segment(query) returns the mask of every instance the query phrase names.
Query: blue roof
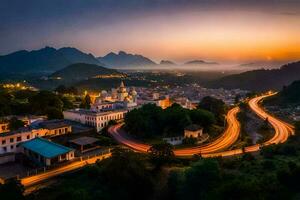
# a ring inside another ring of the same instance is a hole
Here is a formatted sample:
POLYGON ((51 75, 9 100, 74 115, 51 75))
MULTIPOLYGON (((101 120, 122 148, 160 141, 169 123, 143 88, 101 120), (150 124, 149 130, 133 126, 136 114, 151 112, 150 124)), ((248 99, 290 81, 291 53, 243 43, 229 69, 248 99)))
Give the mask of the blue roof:
POLYGON ((42 156, 46 158, 51 158, 56 157, 63 154, 67 153, 73 150, 73 149, 66 147, 56 143, 54 143, 45 139, 38 137, 35 138, 29 141, 22 143, 21 146, 42 156))

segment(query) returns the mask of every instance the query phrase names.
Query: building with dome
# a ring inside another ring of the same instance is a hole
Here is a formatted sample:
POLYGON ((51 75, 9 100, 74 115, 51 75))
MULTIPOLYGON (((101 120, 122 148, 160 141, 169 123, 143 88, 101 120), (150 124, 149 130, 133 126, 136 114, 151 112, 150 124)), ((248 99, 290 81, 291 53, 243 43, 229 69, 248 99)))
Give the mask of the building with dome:
POLYGON ((120 86, 117 90, 117 95, 118 101, 124 101, 125 98, 128 97, 128 93, 123 81, 122 80, 120 86))
POLYGON ((117 89, 112 89, 112 92, 102 91, 98 97, 95 100, 91 106, 91 109, 76 109, 64 111, 64 118, 70 120, 75 121, 95 127, 97 131, 101 131, 105 127, 108 125, 109 121, 114 120, 118 120, 116 121, 122 120, 127 112, 137 107, 137 97, 138 95, 134 87, 130 88, 129 93, 124 83, 123 80, 120 85, 117 89))

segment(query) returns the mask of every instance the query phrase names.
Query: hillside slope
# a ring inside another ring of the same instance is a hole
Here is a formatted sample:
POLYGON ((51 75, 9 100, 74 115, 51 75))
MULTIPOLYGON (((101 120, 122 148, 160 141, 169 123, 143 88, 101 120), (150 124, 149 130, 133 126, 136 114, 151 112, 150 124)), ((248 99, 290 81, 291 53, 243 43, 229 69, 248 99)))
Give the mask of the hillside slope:
POLYGON ((77 63, 68 66, 54 73, 49 77, 52 78, 58 78, 70 81, 71 80, 82 80, 93 77, 103 75, 122 75, 122 73, 118 72, 119 71, 113 69, 109 69, 104 67, 92 64, 81 63, 77 63))
POLYGON ((290 84, 296 80, 300 80, 300 61, 292 63, 290 63, 282 66, 282 68, 269 70, 265 69, 256 70, 245 72, 240 74, 230 75, 214 81, 210 82, 206 86, 214 88, 218 88, 222 87, 228 89, 240 88, 243 89, 255 91, 263 91, 272 89, 279 90, 284 86, 290 84))
POLYGON ((103 57, 99 57, 98 60, 108 66, 113 67, 122 67, 139 66, 156 65, 156 63, 148 58, 145 57, 141 55, 133 54, 129 54, 123 51, 121 51, 117 54, 112 52, 108 54, 103 57))
POLYGON ((8 74, 27 73, 36 73, 40 72, 47 73, 52 73, 69 65, 75 63, 83 62, 84 63, 95 64, 102 65, 93 55, 84 53, 75 48, 65 47, 60 49, 56 49, 51 47, 47 47, 37 50, 29 51, 23 50, 19 51, 6 55, 0 57, 0 72, 8 74))

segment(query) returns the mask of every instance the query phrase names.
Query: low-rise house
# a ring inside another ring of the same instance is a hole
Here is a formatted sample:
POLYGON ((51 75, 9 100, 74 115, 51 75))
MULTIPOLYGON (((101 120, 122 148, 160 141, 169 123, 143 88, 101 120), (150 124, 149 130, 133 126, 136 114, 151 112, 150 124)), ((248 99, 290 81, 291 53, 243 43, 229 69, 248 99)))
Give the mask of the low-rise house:
POLYGON ((188 126, 184 129, 184 137, 188 138, 192 137, 194 138, 198 138, 202 136, 203 134, 203 128, 201 126, 194 124, 192 124, 188 126))
POLYGON ((47 120, 49 121, 45 121, 38 124, 38 126, 42 128, 47 130, 44 136, 54 137, 55 136, 66 134, 68 134, 72 132, 72 127, 69 123, 68 125, 64 120, 47 120))
MULTIPOLYGON (((49 121, 45 121, 34 123, 29 126, 20 128, 20 129, 3 133, 0 134, 0 155, 2 155, 12 153, 18 153, 22 152, 20 147, 19 144, 29 141, 37 137, 52 137, 60 135, 65 134, 71 133, 72 129, 71 125, 67 124, 64 120, 47 120, 49 121)), ((2 158, 5 159, 2 157, 4 156, 0 157, 0 164, 2 158)))
POLYGON ((20 152, 19 147, 18 149, 18 144, 32 139, 38 136, 44 136, 47 131, 48 130, 42 129, 33 129, 30 127, 25 127, 18 129, 18 130, 0 134, 0 154, 10 153, 12 152, 16 153, 20 152))
POLYGON ((74 159, 74 156, 75 150, 58 144, 39 137, 36 137, 36 138, 21 144, 22 152, 29 158, 38 164, 44 165, 45 166, 49 166, 51 165, 60 163, 64 161, 68 161, 74 159))

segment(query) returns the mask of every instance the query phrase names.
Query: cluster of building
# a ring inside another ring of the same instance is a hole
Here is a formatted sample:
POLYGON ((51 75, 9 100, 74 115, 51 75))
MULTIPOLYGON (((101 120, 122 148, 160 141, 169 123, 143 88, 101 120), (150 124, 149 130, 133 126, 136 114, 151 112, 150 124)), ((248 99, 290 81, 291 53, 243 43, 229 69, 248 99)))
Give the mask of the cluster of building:
POLYGON ((128 92, 123 82, 121 82, 120 87, 116 89, 113 89, 109 94, 107 91, 103 91, 97 96, 92 98, 92 104, 90 109, 83 109, 79 108, 65 111, 63 112, 64 118, 69 120, 74 121, 91 126, 95 127, 98 132, 108 125, 109 121, 113 120, 118 121, 124 119, 125 115, 128 111, 137 107, 138 106, 137 97, 137 93, 133 87, 128 92))
MULTIPOLYGON (((34 140, 35 141, 43 141, 37 138, 45 137, 43 138, 49 138, 60 135, 72 133, 72 126, 63 120, 46 120, 42 117, 18 117, 25 122, 25 126, 20 128, 16 130, 9 130, 8 122, 5 120, 1 122, 0 126, 2 131, 0 133, 0 164, 8 162, 14 162, 16 153, 24 153, 31 156, 33 158, 35 158, 35 154, 39 154, 37 152, 29 154, 29 150, 25 144, 30 141, 34 140)), ((61 153, 57 156, 63 156, 61 153)), ((44 163, 52 163, 48 161, 44 163)), ((47 143, 53 143, 49 141, 48 141, 47 143)), ((57 146, 54 142, 53 145, 57 146)), ((43 147, 42 143, 40 146, 43 147)), ((50 152, 50 149, 47 150, 50 152)))
POLYGON ((166 86, 159 86, 152 88, 136 88, 139 95, 139 100, 143 102, 165 99, 168 97, 172 103, 178 103, 183 107, 189 109, 193 109, 195 106, 203 97, 208 96, 223 100, 227 105, 231 105, 235 103, 236 96, 242 97, 241 98, 245 97, 248 92, 243 90, 238 89, 228 90, 222 88, 216 89, 211 89, 202 87, 197 84, 188 84, 184 86, 176 86, 172 87, 166 86))
POLYGON ((171 88, 164 86, 160 86, 153 88, 146 88, 142 87, 134 88, 126 88, 122 81, 118 88, 113 88, 108 92, 104 90, 99 95, 90 95, 92 102, 91 109, 80 109, 80 108, 64 111, 64 117, 66 119, 89 125, 95 127, 98 132, 108 125, 109 121, 114 120, 122 120, 127 112, 142 105, 150 103, 155 104, 164 109, 170 106, 174 103, 180 104, 183 108, 194 109, 202 98, 206 96, 211 96, 222 100, 229 105, 233 104, 237 95, 242 97, 246 95, 247 91, 237 90, 211 89, 203 88, 196 84, 188 85, 183 87, 179 86, 171 88))

